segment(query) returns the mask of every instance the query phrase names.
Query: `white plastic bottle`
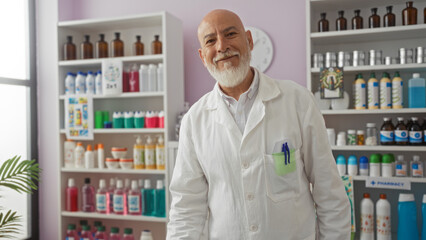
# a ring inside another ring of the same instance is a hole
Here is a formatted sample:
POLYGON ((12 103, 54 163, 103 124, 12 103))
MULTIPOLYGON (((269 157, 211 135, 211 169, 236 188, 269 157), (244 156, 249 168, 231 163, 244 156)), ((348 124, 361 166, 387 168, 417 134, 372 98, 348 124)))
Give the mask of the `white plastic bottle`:
POLYGON ((72 168, 75 166, 74 161, 74 152, 76 147, 76 143, 74 141, 70 140, 66 140, 64 143, 64 167, 67 168, 72 168))
POLYGON ((149 87, 149 91, 153 92, 157 91, 157 68, 155 64, 149 64, 148 75, 149 87))
POLYGON ((380 194, 380 198, 376 203, 376 239, 379 240, 391 240, 391 206, 389 202, 386 198, 386 194, 380 194))
POLYGON ((104 169, 105 167, 105 158, 104 145, 101 143, 99 143, 98 146, 98 151, 97 149, 98 155, 97 153, 98 168, 100 169, 104 169))
POLYGON ((397 157, 396 166, 395 175, 398 177, 406 177, 407 175, 407 163, 404 159, 404 156, 402 155, 398 155, 397 157))
POLYGON ((394 77, 392 80, 392 108, 396 109, 400 109, 403 108, 403 81, 398 71, 396 72, 395 73, 394 77))
POLYGON ((85 94, 86 92, 86 74, 80 71, 79 71, 76 78, 75 83, 75 93, 78 94, 85 94))
POLYGON ((95 79, 93 74, 90 70, 87 74, 86 81, 86 94, 95 94, 95 79))
POLYGON ((166 169, 165 168, 165 153, 164 140, 162 135, 160 135, 158 139, 158 141, 156 145, 156 151, 155 149, 156 157, 156 161, 157 169, 162 170, 166 169))
POLYGON ((95 91, 96 95, 103 95, 102 88, 102 74, 101 70, 99 70, 96 75, 95 80, 95 91))
POLYGON ((139 74, 139 79, 140 83, 139 84, 141 93, 142 92, 148 92, 149 90, 149 83, 148 70, 148 66, 144 64, 142 64, 140 65, 139 74))
POLYGON ((368 193, 364 193, 364 197, 362 201, 361 202, 361 225, 360 229, 361 233, 360 236, 360 240, 374 240, 374 204, 372 200, 370 198, 370 194, 368 193))
POLYGON ((78 142, 76 147, 74 151, 74 166, 77 168, 83 168, 84 166, 84 161, 85 151, 82 143, 80 142, 78 142))
POLYGON ((362 109, 366 109, 366 84, 364 79, 363 78, 362 74, 358 74, 356 79, 353 85, 354 89, 354 101, 355 109, 359 109, 358 110, 362 109))
POLYGON ((414 155, 413 158, 414 159, 410 162, 411 172, 411 176, 414 177, 423 177, 423 164, 420 160, 420 157, 418 155, 414 155))
POLYGON ((162 63, 160 63, 158 64, 157 73, 157 91, 164 91, 164 68, 162 63))
POLYGON ((375 74, 376 73, 371 73, 370 78, 368 81, 368 105, 368 109, 378 109, 379 107, 379 81, 376 79, 375 74))
POLYGON ((151 232, 148 230, 143 230, 141 234, 140 240, 154 240, 154 239, 151 232))
POLYGON ((75 74, 68 72, 66 77, 65 80, 65 94, 69 95, 71 94, 75 94, 75 74))
POLYGON ((87 148, 85 154, 85 168, 88 169, 94 168, 95 162, 94 158, 94 154, 92 150, 92 146, 89 144, 88 143, 87 148))
POLYGON ((153 143, 151 136, 148 136, 146 141, 145 148, 145 159, 146 169, 156 169, 155 154, 155 146, 153 143))

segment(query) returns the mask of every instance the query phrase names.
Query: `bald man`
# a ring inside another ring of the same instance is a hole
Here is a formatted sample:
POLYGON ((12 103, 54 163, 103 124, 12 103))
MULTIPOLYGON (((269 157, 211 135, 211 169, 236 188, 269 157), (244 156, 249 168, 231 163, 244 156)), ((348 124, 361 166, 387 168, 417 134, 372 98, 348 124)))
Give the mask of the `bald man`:
POLYGON ((198 37, 200 44, 199 57, 217 83, 212 91, 208 93, 193 105, 182 121, 177 159, 170 187, 172 202, 168 226, 167 239, 200 239, 207 220, 207 235, 209 239, 307 240, 321 239, 342 240, 350 240, 350 205, 336 167, 329 144, 323 118, 316 106, 312 94, 307 90, 291 81, 272 79, 250 66, 251 51, 253 47, 253 40, 250 31, 246 31, 240 19, 235 13, 225 10, 213 10, 204 17, 198 29, 198 37))

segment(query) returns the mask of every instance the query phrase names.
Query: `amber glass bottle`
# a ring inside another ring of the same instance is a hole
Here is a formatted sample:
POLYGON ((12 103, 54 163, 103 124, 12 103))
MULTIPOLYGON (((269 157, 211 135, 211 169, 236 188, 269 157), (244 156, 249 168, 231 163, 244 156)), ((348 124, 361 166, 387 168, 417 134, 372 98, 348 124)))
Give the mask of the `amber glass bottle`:
POLYGON ((124 56, 124 44, 122 40, 120 40, 120 33, 118 32, 116 32, 115 35, 116 38, 113 40, 111 44, 112 48, 112 57, 120 57, 124 56))
POLYGON ((89 59, 93 58, 93 46, 91 42, 90 41, 90 37, 89 35, 85 35, 85 41, 81 43, 81 55, 82 59, 89 59))
POLYGON ((388 27, 395 26, 395 14, 392 13, 392 8, 394 7, 390 6, 387 6, 386 8, 387 12, 386 16, 385 14, 383 18, 384 24, 383 22, 384 26, 384 27, 388 27))
POLYGON ((417 24, 417 9, 413 7, 413 2, 411 1, 406 2, 406 4, 407 8, 403 9, 402 14, 403 20, 402 18, 403 25, 412 25, 417 24))
POLYGON ((318 32, 325 32, 329 31, 329 23, 327 19, 326 18, 326 13, 321 13, 321 18, 318 23, 318 32))
POLYGON ((64 60, 75 60, 76 58, 76 48, 75 44, 73 44, 72 40, 72 36, 67 36, 67 43, 64 44, 64 60))
POLYGON ((424 22, 426 25, 426 6, 424 9, 424 22))
POLYGON ((377 15, 377 8, 372 8, 371 10, 371 14, 372 14, 369 18, 369 28, 379 28, 380 26, 380 17, 381 16, 377 15))
POLYGON ((338 31, 347 30, 347 21, 345 17, 344 19, 344 11, 342 10, 338 12, 339 17, 336 20, 336 30, 338 31))
POLYGON ((108 44, 105 40, 104 38, 104 34, 100 34, 100 39, 96 44, 96 54, 97 58, 108 58, 108 44))
POLYGON ((151 49, 152 54, 162 54, 162 44, 160 40, 159 42, 159 35, 155 35, 155 40, 152 42, 151 49))
POLYGON ((133 45, 133 54, 136 55, 144 55, 144 45, 141 41, 141 36, 139 35, 136 36, 136 41, 133 45))
POLYGON ((355 10, 354 12, 355 16, 352 19, 352 29, 363 29, 363 19, 360 15, 360 10, 355 10))

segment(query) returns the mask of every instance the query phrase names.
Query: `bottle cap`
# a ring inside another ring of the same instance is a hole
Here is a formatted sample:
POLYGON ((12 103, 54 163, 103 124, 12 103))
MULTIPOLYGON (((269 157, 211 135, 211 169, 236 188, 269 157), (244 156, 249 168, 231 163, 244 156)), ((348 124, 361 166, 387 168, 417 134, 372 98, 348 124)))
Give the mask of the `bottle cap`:
POLYGON ((368 164, 368 158, 365 156, 361 156, 359 160, 360 165, 361 163, 364 164, 368 164))
POLYGON ((99 70, 98 69, 97 74, 101 75, 103 73, 101 72, 103 71, 99 70))
POLYGON ((373 71, 370 75, 370 78, 376 78, 375 73, 373 71))
POLYGON ((148 135, 146 143, 149 145, 153 143, 152 142, 151 136, 148 135))
POLYGON ((68 225, 67 229, 70 230, 75 230, 76 229, 76 225, 74 224, 68 224, 68 225))
POLYGON ((371 12, 375 14, 377 12, 377 8, 371 8, 371 12))
POLYGON ((387 198, 386 194, 380 194, 380 199, 386 199, 387 198))
POLYGON ((413 158, 414 161, 419 161, 420 159, 421 158, 417 155, 414 155, 413 158))
POLYGON ((104 145, 101 143, 100 143, 96 146, 98 146, 98 149, 104 149, 104 145))
POLYGON ((100 232, 105 232, 105 226, 97 226, 97 230, 100 232))
POLYGON ((111 227, 111 233, 119 233, 119 228, 117 227, 111 227))
POLYGON ((414 194, 408 194, 400 193, 399 196, 399 200, 397 201, 402 202, 413 202, 414 200, 414 194))
POLYGON ((117 38, 121 37, 120 36, 120 32, 116 32, 114 33, 117 38))
POLYGON ((100 221, 94 221, 94 225, 95 227, 102 226, 102 222, 100 221))
POLYGON ((426 203, 426 194, 423 195, 422 203, 426 203))
POLYGON ((158 138, 158 143, 159 145, 163 145, 164 144, 164 140, 162 135, 161 134, 158 138))
POLYGON ((88 221, 86 220, 80 220, 80 224, 81 226, 86 225, 88 225, 88 221))
POLYGON ((396 77, 400 77, 400 75, 398 71, 396 71, 394 75, 394 79, 396 77))
POLYGON ((150 230, 143 230, 141 234, 141 236, 148 236, 146 237, 152 236, 152 234, 150 230))
POLYGON ((84 182, 86 183, 84 184, 90 184, 90 178, 85 178, 84 182))
POLYGON ((130 118, 134 117, 134 113, 131 111, 127 111, 129 112, 125 112, 124 115, 125 118, 130 118))
POLYGON ((346 165, 346 160, 344 156, 342 155, 338 155, 336 159, 336 164, 339 165, 346 165))
POLYGON ((418 73, 413 73, 413 78, 420 78, 420 74, 418 73))
POLYGON ((83 146, 82 142, 77 142, 77 146, 83 146))
POLYGON ((92 71, 88 71, 87 75, 88 74, 89 75, 93 75, 93 72, 92 71))
POLYGON ((361 13, 360 12, 360 11, 361 10, 357 9, 353 11, 357 14, 361 13))
POLYGON ((397 117, 397 119, 399 122, 403 122, 404 120, 404 118, 402 117, 397 117))
POLYGON ((84 231, 90 231, 90 225, 83 225, 82 228, 84 231))
POLYGON ((385 72, 383 72, 382 77, 383 78, 389 78, 389 73, 385 72))
POLYGON ((116 185, 117 189, 119 189, 123 188, 123 184, 122 180, 117 180, 116 185))
POLYGON ((130 186, 130 179, 126 178, 125 181, 125 186, 124 184, 125 188, 129 188, 130 186))
POLYGON ((88 143, 86 151, 87 150, 88 151, 92 151, 92 147, 90 143, 89 145, 88 143))
POLYGON ((348 161, 348 165, 357 165, 357 159, 355 155, 351 155, 350 157, 349 155, 348 161))
POLYGON ((124 234, 132 234, 133 232, 132 228, 125 228, 124 230, 124 234))
POLYGON ((364 130, 357 130, 357 135, 364 135, 365 134, 364 130))
POLYGON ((151 69, 152 68, 156 68, 156 65, 154 64, 149 64, 149 68, 151 69))
POLYGON ((403 161, 404 160, 404 156, 402 155, 398 155, 397 158, 398 161, 403 161))
POLYGON ((68 187, 74 187, 75 185, 75 180, 73 178, 69 178, 68 181, 68 187))
POLYGON ((384 117, 383 120, 386 121, 390 121, 390 118, 388 117, 384 117))
POLYGON ((370 194, 369 193, 365 193, 363 194, 364 198, 370 198, 370 194))
POLYGON ((367 125, 366 126, 370 128, 376 127, 376 123, 367 123, 367 125))
POLYGON ((381 156, 378 154, 372 154, 370 157, 370 163, 380 163, 381 161, 381 156))
POLYGON ((131 185, 131 189, 134 190, 138 190, 138 184, 137 180, 132 180, 131 185))
POLYGON ((140 67, 140 69, 148 69, 148 66, 145 64, 141 64, 140 67))
MULTIPOLYGON (((99 185, 99 189, 104 188, 106 188, 106 183, 105 179, 100 179, 99 185)), ((95 225, 96 227, 96 224, 95 225)))
POLYGON ((356 130, 350 129, 348 130, 348 134, 356 134, 356 130))
POLYGON ((386 164, 390 164, 394 161, 394 157, 393 154, 384 154, 382 158, 382 163, 386 164))
POLYGON ((326 13, 325 12, 321 12, 323 13, 320 13, 321 18, 322 17, 326 17, 326 13))
POLYGON ((162 68, 163 66, 162 62, 161 64, 160 62, 158 65, 158 68, 162 68))
POLYGON ((164 187, 163 181, 161 180, 157 180, 157 184, 156 188, 159 189, 163 189, 164 187))
POLYGON ((418 121, 418 117, 411 117, 412 121, 418 121))
POLYGON ((150 189, 151 187, 151 180, 149 179, 145 179, 144 182, 144 188, 146 189, 150 189))

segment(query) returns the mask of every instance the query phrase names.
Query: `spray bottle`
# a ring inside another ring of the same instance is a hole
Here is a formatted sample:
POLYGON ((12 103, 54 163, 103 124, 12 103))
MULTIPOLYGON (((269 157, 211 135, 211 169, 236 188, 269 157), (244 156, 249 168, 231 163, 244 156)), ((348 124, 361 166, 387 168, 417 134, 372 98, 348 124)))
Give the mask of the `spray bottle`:
POLYGON ((159 135, 157 144, 156 145, 155 154, 156 152, 156 157, 157 169, 162 170, 166 169, 165 168, 165 153, 164 140, 162 135, 159 135))
POLYGON ((151 136, 148 136, 147 139, 145 146, 145 159, 146 169, 156 169, 155 152, 155 146, 153 143, 151 136))
POLYGON ((137 136, 136 143, 135 145, 134 143, 133 153, 134 159, 133 157, 134 163, 134 168, 137 169, 145 169, 145 159, 144 146, 140 137, 141 136, 137 136))

